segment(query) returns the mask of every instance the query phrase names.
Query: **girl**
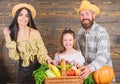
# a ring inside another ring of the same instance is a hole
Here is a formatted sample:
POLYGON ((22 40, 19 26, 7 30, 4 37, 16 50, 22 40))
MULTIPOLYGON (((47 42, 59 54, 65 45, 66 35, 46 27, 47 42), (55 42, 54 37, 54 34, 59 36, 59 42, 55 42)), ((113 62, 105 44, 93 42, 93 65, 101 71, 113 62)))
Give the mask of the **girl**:
POLYGON ((81 51, 79 51, 74 48, 75 42, 76 41, 75 38, 75 34, 70 28, 66 28, 62 33, 60 40, 61 48, 55 55, 54 61, 55 59, 57 66, 59 64, 61 59, 66 59, 64 60, 68 63, 71 63, 72 65, 76 65, 80 66, 84 64, 85 60, 81 53, 81 51))

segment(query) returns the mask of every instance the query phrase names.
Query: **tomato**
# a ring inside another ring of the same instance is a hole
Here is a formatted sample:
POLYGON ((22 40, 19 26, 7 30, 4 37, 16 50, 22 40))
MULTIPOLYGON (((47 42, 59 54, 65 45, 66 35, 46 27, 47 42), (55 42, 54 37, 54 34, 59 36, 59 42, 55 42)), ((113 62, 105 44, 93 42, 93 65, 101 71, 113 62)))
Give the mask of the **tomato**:
POLYGON ((71 68, 67 69, 67 73, 66 71, 67 75, 68 76, 75 76, 75 70, 71 68))

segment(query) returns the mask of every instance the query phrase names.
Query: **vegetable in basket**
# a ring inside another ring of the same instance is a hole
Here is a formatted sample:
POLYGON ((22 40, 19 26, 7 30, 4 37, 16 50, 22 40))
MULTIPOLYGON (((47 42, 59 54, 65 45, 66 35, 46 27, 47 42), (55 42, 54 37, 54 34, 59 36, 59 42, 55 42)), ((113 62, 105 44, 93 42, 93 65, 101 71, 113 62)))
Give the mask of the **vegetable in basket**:
POLYGON ((60 77, 61 75, 61 74, 59 70, 55 65, 49 64, 48 65, 49 69, 51 69, 56 76, 56 77, 60 77))
POLYGON ((56 77, 56 76, 51 69, 49 69, 44 73, 46 73, 48 78, 55 77, 56 77))
MULTIPOLYGON (((72 67, 72 65, 70 64, 66 64, 66 70, 72 67)), ((62 66, 60 65, 59 65, 56 67, 60 70, 62 70, 62 66)))
POLYGON ((70 68, 66 71, 67 75, 68 76, 75 76, 75 70, 71 68, 70 68))
POLYGON ((36 69, 38 70, 33 71, 33 75, 36 82, 36 84, 43 84, 43 82, 45 78, 46 77, 47 77, 46 73, 45 73, 48 68, 48 64, 44 63, 46 64, 41 64, 40 68, 36 69))

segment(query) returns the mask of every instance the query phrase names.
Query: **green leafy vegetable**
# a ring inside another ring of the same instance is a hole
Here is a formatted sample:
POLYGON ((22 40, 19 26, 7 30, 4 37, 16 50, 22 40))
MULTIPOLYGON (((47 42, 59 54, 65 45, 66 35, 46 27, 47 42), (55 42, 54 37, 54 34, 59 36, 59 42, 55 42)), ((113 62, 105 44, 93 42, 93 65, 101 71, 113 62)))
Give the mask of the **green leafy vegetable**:
POLYGON ((43 64, 41 64, 40 68, 36 69, 38 70, 33 71, 33 75, 36 82, 36 84, 43 84, 43 82, 45 78, 46 77, 47 77, 46 73, 44 72, 48 69, 48 65, 45 63, 43 64))
POLYGON ((86 80, 85 79, 84 84, 94 84, 93 77, 92 79, 92 74, 90 74, 86 80))
MULTIPOLYGON (((69 64, 66 64, 66 70, 71 67, 73 66, 69 64)), ((62 70, 62 66, 60 65, 59 65, 56 67, 60 70, 62 70)))

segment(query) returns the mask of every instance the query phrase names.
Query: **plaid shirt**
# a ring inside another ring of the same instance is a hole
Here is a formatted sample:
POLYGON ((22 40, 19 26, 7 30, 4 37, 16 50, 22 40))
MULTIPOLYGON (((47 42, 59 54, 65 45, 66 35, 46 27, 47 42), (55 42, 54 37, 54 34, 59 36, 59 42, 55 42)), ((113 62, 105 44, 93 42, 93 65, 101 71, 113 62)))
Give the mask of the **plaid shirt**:
POLYGON ((108 65, 112 67, 112 61, 110 55, 110 42, 108 34, 106 30, 95 22, 94 23, 89 32, 86 34, 85 30, 83 27, 78 33, 78 38, 77 36, 78 42, 78 49, 81 50, 82 53, 85 58, 86 62, 86 63, 90 68, 91 72, 92 72, 99 69, 104 65, 108 65))

